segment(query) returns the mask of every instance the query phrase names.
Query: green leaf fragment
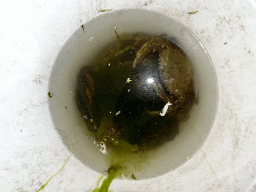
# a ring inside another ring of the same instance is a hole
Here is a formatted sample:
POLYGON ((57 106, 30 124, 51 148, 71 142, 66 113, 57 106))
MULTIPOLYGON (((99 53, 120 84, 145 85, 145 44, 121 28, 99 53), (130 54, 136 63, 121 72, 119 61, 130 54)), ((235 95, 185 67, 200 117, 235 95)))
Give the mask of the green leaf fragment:
MULTIPOLYGON (((103 180, 102 184, 101 185, 99 189, 98 186, 98 182, 97 185, 96 189, 93 190, 93 192, 109 192, 109 190, 108 190, 110 186, 110 185, 114 179, 120 175, 120 168, 122 167, 118 166, 111 166, 109 169, 108 173, 109 171, 109 173, 107 178, 103 180)), ((102 178, 103 177, 99 178, 102 179, 102 178)))
POLYGON ((50 92, 49 90, 48 95, 48 97, 50 98, 54 97, 53 96, 50 92))
POLYGON ((84 25, 79 26, 81 27, 84 32, 85 32, 84 25))
POLYGON ((187 13, 189 14, 194 14, 198 12, 199 11, 194 11, 192 12, 187 13))
POLYGON ((133 173, 132 175, 132 179, 137 180, 137 179, 133 173))
POLYGON ((63 165, 59 170, 59 171, 54 174, 54 175, 49 178, 45 184, 40 187, 41 188, 36 191, 38 192, 42 190, 44 190, 45 186, 57 175, 62 171, 68 162, 69 158, 70 159, 72 155, 71 153, 68 158, 67 156, 67 159, 66 159, 64 164, 63 165))
POLYGON ((98 11, 100 12, 107 12, 112 10, 114 9, 107 9, 103 10, 98 11))

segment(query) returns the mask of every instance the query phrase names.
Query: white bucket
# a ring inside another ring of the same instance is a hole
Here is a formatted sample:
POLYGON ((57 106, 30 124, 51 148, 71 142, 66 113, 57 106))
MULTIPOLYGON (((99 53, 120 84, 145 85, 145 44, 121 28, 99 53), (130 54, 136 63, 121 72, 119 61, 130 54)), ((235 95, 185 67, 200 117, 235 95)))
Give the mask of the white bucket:
POLYGON ((193 106, 190 119, 180 126, 180 132, 173 141, 167 143, 154 152, 147 166, 144 166, 143 171, 137 169, 136 176, 141 179, 158 176, 169 172, 180 166, 186 162, 188 157, 192 157, 195 152, 200 148, 208 136, 214 122, 218 104, 218 84, 216 74, 211 60, 204 46, 188 28, 174 19, 154 11, 141 10, 137 9, 123 9, 101 15, 87 22, 72 35, 61 50, 57 58, 53 67, 50 79, 49 90, 54 96, 49 101, 51 114, 55 127, 63 142, 72 153, 84 164, 90 168, 100 173, 104 173, 108 168, 107 156, 99 151, 95 145, 93 137, 91 137, 82 118, 77 108, 75 101, 76 81, 80 68, 91 63, 98 50, 116 39, 115 28, 120 36, 124 33, 143 33, 151 35, 160 35, 164 34, 179 45, 187 54, 191 62, 193 69, 196 93, 199 91, 199 104, 193 106), (67 109, 63 108, 67 105, 67 109))

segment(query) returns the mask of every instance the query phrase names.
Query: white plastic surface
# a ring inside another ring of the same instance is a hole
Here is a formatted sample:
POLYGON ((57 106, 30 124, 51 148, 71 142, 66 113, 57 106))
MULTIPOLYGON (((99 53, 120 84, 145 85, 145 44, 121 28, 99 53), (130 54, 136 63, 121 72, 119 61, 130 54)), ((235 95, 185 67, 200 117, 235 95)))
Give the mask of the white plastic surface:
MULTIPOLYGON (((0 20, 1 29, 0 34, 0 119, 0 191, 6 192, 27 191, 36 191, 53 175, 61 168, 69 154, 55 132, 48 107, 48 86, 51 69, 59 51, 70 36, 86 21, 100 14, 102 9, 139 8, 153 9, 174 17, 194 32, 205 45, 214 63, 219 83, 219 107, 217 117, 212 131, 201 149, 186 163, 174 171, 156 178, 139 181, 114 180, 110 188, 115 192, 126 192, 139 191, 143 192, 172 191, 256 191, 256 178, 256 98, 256 71, 255 67, 256 59, 256 12, 255 1, 228 0, 224 1, 199 1, 195 0, 175 1, 156 0, 146 1, 97 1, 93 0, 83 1, 36 1, 6 1, 1 3, 0 20), (195 14, 187 14, 192 11, 199 11, 195 14)), ((64 169, 49 182, 43 191, 90 191, 95 187, 99 174, 86 167, 72 156, 64 169)))

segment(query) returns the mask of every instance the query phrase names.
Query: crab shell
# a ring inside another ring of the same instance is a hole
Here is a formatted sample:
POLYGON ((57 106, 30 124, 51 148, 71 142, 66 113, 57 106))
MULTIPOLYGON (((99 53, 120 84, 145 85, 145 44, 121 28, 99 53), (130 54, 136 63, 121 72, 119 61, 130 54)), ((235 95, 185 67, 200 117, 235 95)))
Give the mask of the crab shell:
MULTIPOLYGON (((192 80, 193 76, 192 69, 190 64, 183 50, 176 45, 170 41, 166 39, 161 36, 154 37, 143 45, 137 53, 133 65, 134 68, 141 63, 141 62, 147 55, 152 53, 158 50, 159 56, 158 62, 161 75, 162 81, 171 95, 174 95, 179 97, 183 97, 187 91, 192 80)), ((167 102, 166 96, 162 96, 164 101, 167 102)), ((161 93, 159 93, 161 98, 161 93)))

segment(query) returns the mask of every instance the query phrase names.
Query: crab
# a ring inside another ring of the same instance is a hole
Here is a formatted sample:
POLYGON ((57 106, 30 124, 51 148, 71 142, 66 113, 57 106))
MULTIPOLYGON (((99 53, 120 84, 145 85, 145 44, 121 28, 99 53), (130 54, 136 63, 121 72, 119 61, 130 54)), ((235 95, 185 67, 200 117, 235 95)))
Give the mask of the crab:
POLYGON ((191 66, 184 52, 176 45, 162 36, 153 37, 148 41, 137 51, 135 59, 133 63, 133 69, 141 65, 142 65, 144 59, 150 54, 158 52, 159 55, 158 60, 158 64, 162 81, 163 82, 156 84, 155 82, 154 85, 155 89, 159 96, 166 104, 168 108, 168 112, 173 114, 180 108, 184 106, 188 97, 188 91, 190 94, 193 90, 193 75, 191 66), (164 91, 166 87, 167 91, 164 91))
POLYGON ((153 139, 157 143, 162 140, 173 139, 178 133, 179 122, 189 118, 189 112, 196 100, 194 89, 193 74, 190 63, 183 50, 175 44, 168 40, 166 35, 151 37, 140 35, 136 35, 132 37, 123 37, 115 44, 111 46, 109 54, 101 60, 95 62, 95 66, 86 66, 81 69, 78 78, 78 89, 84 101, 84 105, 96 128, 96 138, 99 143, 103 142, 108 146, 122 146, 133 151, 139 150, 137 144, 141 146, 153 139), (155 124, 155 120, 159 122, 160 125, 155 124), (111 102, 111 106, 105 104, 111 102), (133 137, 128 136, 133 134, 133 137))

